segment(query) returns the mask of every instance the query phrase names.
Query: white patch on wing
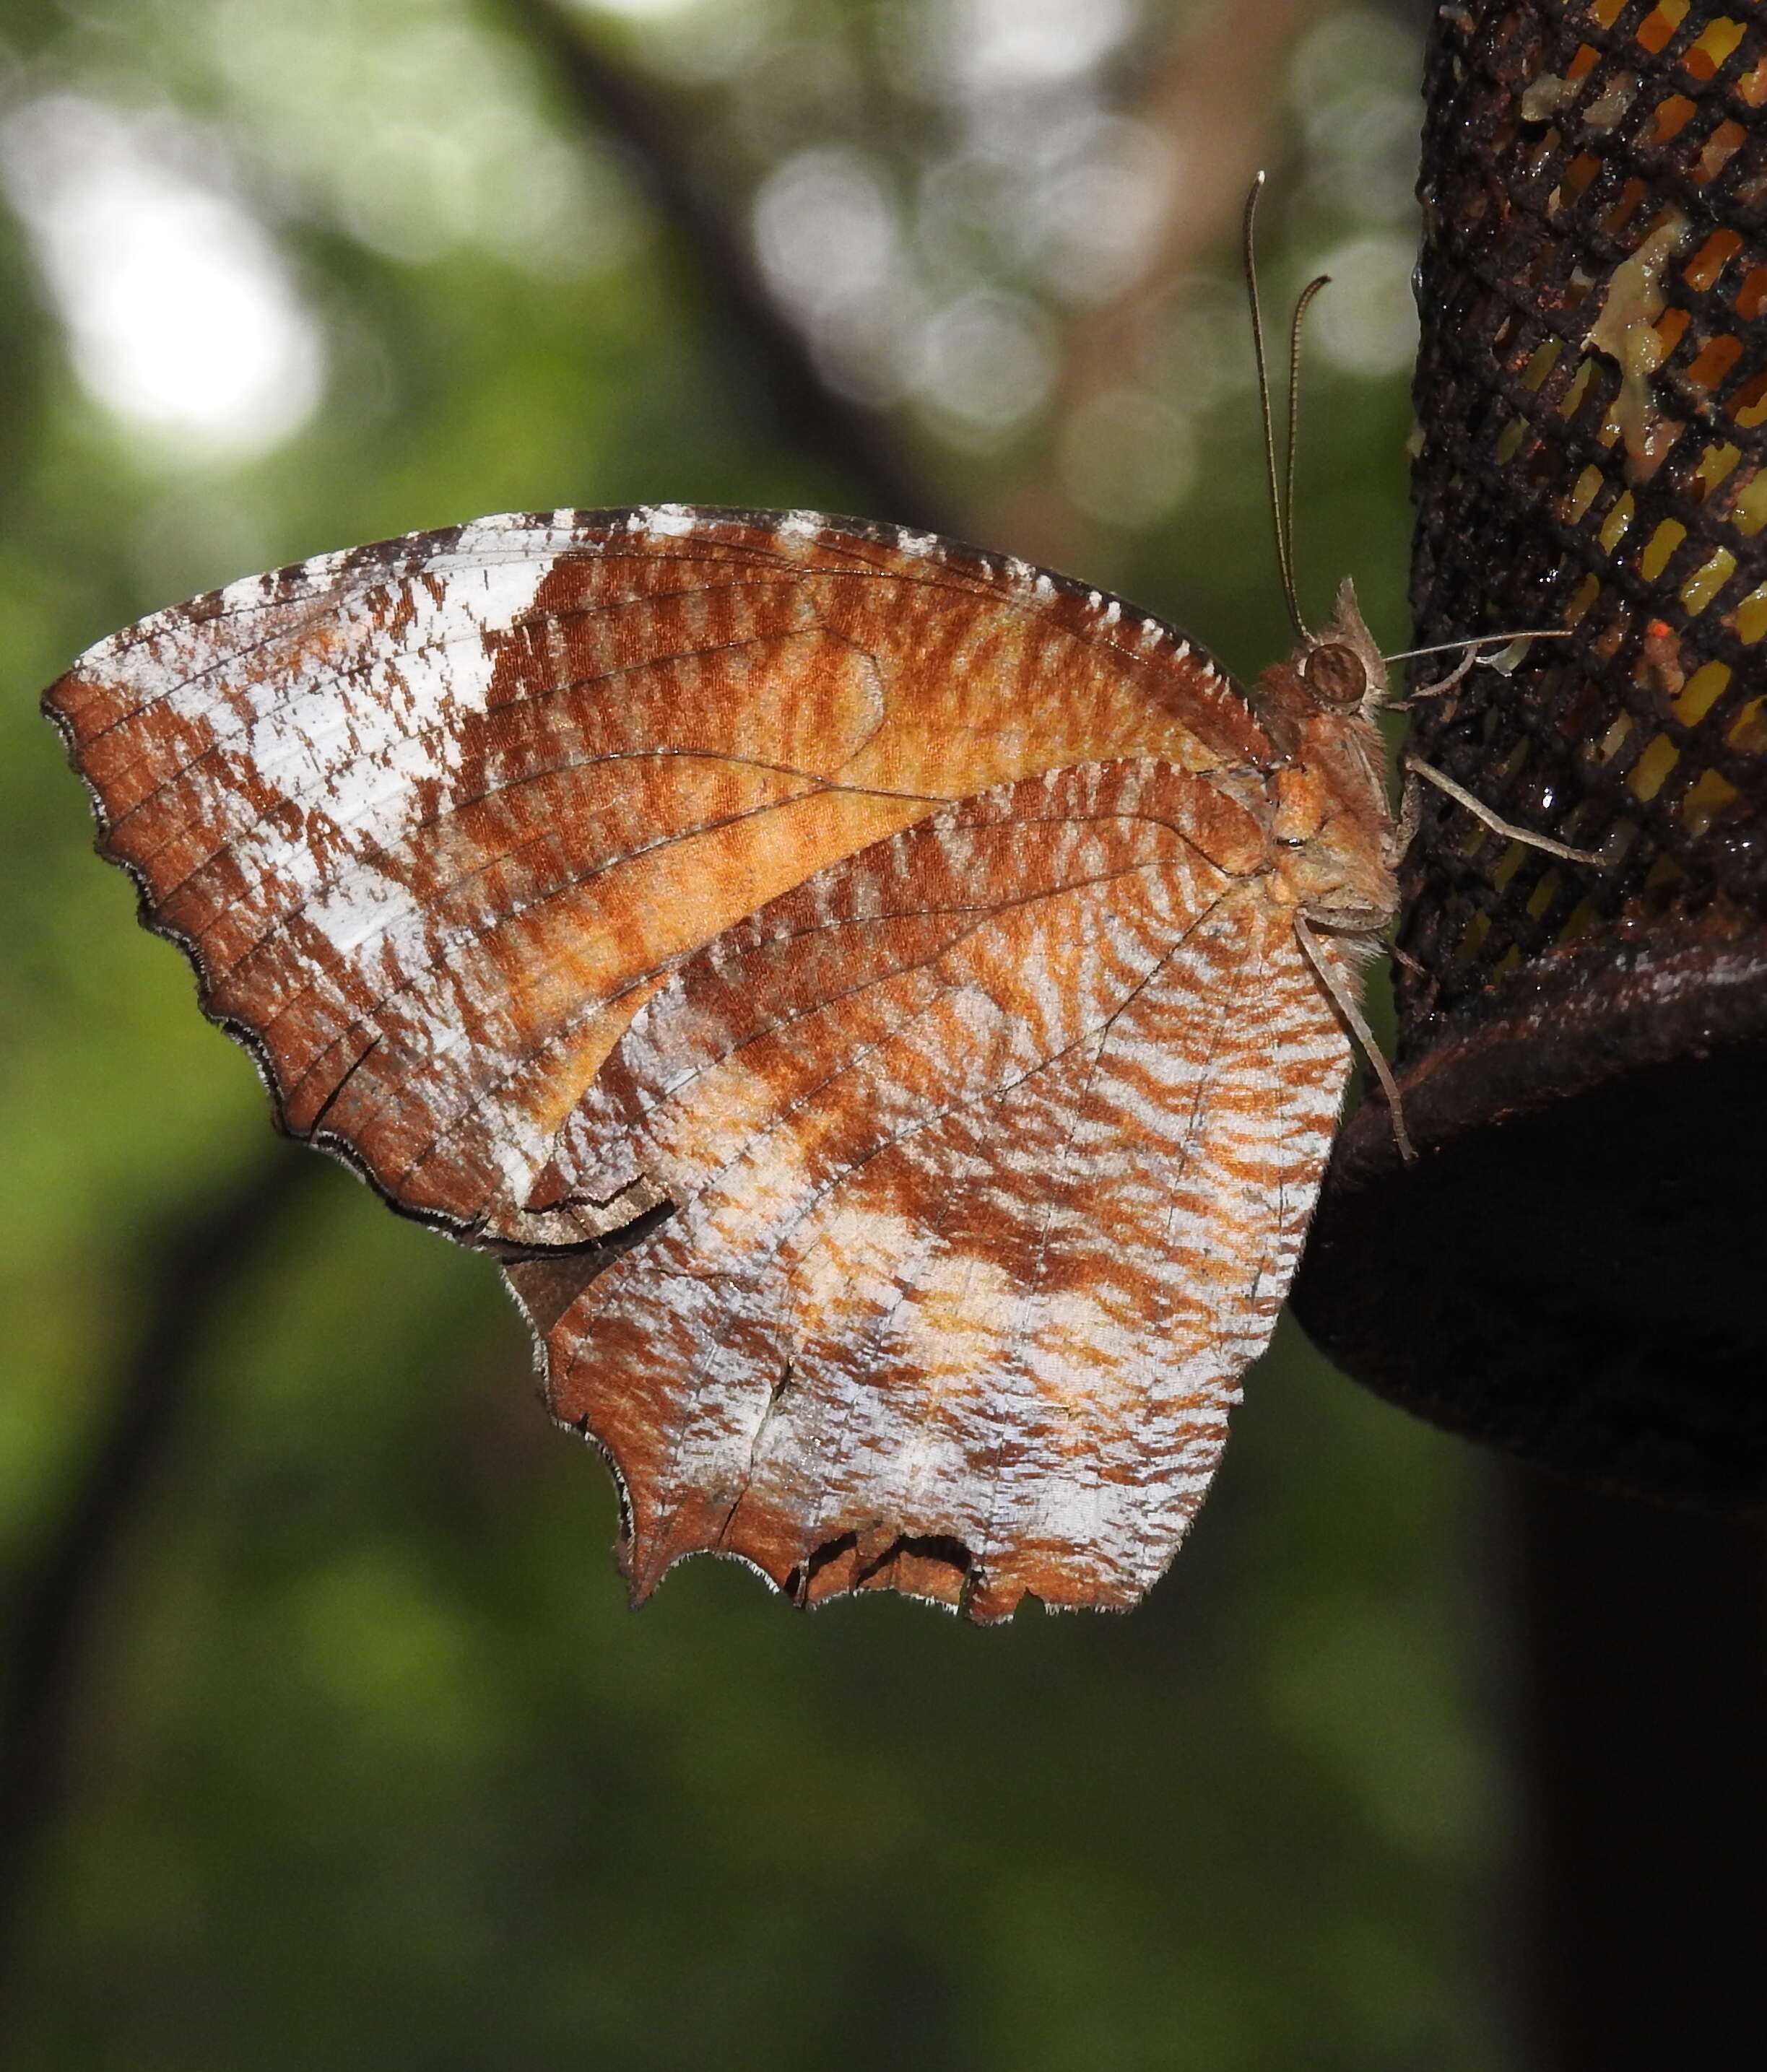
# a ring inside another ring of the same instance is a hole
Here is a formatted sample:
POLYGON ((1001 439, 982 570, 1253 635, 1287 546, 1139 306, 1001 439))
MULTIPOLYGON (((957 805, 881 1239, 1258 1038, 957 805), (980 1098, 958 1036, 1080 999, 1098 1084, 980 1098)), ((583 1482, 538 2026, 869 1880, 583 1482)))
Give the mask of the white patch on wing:
POLYGON ((1137 1383, 1137 1370, 1146 1350, 1143 1335, 1101 1293, 1084 1286, 1042 1291, 1036 1298, 1024 1345, 1024 1364, 1040 1388, 1057 1401, 1077 1411, 1097 1405, 1114 1413, 1125 1407, 1137 1383))
POLYGON ((846 1502, 860 1503, 886 1530, 974 1536, 982 1523, 969 1411, 1007 1347, 1019 1289, 998 1263, 945 1242, 934 1227, 890 1211, 845 1204, 831 1211, 793 1275, 786 1326, 803 1392, 764 1415, 764 1445, 754 1449, 771 1476, 819 1487, 826 1478, 827 1416, 838 1404, 846 1502), (907 1392, 886 1379, 904 1372, 916 1378, 907 1392))
POLYGON ((495 565, 450 578, 438 598, 422 580, 406 589, 412 617, 397 637, 383 636, 373 663, 360 674, 340 676, 329 655, 315 664, 297 658, 252 681, 226 672, 179 694, 203 705, 223 692, 244 717, 243 733, 229 742, 250 762, 257 784, 287 796, 301 792, 329 827, 293 840, 273 822, 257 820, 237 837, 233 852, 245 870, 279 882, 340 955, 358 955, 377 939, 385 943, 387 964, 397 964, 399 947, 384 931, 412 906, 408 892, 373 861, 373 851, 390 847, 412 832, 459 771, 461 721, 485 709, 496 658, 484 635, 502 630, 531 607, 547 565, 530 561, 495 565), (351 853, 343 857, 331 836, 335 829, 351 853))
MULTIPOLYGON (((80 665, 212 744, 179 779, 197 793, 187 819, 223 849, 245 884, 241 907, 291 963, 290 1001, 310 993, 342 1034, 356 1018, 364 997, 402 996, 393 1013, 400 1043, 435 1062, 454 1052, 455 1072, 470 1070, 465 1022, 452 974, 437 960, 449 942, 383 857, 455 801, 464 721, 486 710, 498 657, 493 639, 531 610, 554 559, 532 543, 554 536, 531 522, 484 520, 446 547, 367 574, 346 554, 229 586, 202 616, 170 611, 93 651, 80 665), (351 586, 317 614, 304 602, 330 578, 351 586)), ((537 1134, 513 1114, 502 1163, 528 1181, 546 1151, 537 1134)))
POLYGON ((839 1312, 849 1310, 861 1314, 891 1309, 899 1295, 905 1268, 925 1243, 916 1225, 893 1213, 840 1203, 821 1220, 816 1240, 792 1270, 791 1327, 793 1339, 801 1346, 832 1326, 839 1312))
POLYGON ((702 521, 691 512, 679 504, 664 504, 642 508, 637 515, 644 522, 642 528, 653 536, 672 537, 689 535, 699 528, 702 521))
MULTIPOLYGON (((701 1243, 738 1257, 761 1242, 764 1232, 786 1217, 805 1194, 805 1177, 801 1152, 789 1128, 774 1126, 752 1137, 731 1168, 728 1180, 701 1198, 690 1213, 701 1228, 701 1243)), ((670 1168, 664 1164, 661 1173, 665 1186, 669 1184, 670 1168)), ((690 1163, 683 1169, 683 1178, 693 1174, 690 1163)))
POLYGON ((410 894, 396 881, 371 868, 360 866, 323 887, 307 902, 305 919, 321 931, 341 956, 351 955, 371 939, 383 938, 393 923, 411 911, 410 894))
POLYGON ((895 1325, 908 1361, 923 1372, 934 1388, 972 1380, 997 1363, 1007 1340, 1020 1291, 1015 1281, 997 1263, 961 1248, 942 1248, 900 1309, 895 1325))

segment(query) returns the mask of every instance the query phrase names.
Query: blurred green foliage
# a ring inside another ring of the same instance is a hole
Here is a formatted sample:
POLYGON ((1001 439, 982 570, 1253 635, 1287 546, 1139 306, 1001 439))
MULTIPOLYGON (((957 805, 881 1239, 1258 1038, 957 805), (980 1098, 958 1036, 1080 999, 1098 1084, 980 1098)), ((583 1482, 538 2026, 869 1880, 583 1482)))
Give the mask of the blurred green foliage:
MULTIPOLYGON (((111 1570, 101 1648, 81 1686, 69 1803, 28 1864, 10 1951, 7 2063, 23 2066, 739 2066, 1490 2067, 1505 2061, 1495 1906, 1509 1805, 1496 1736, 1483 1486, 1472 1459, 1331 1375, 1291 1330, 1254 1377, 1217 1493, 1174 1573, 1130 1620, 1028 1616, 988 1634, 892 1601, 797 1617, 737 1568, 690 1564, 635 1618, 612 1572, 608 1478, 536 1408, 523 1337, 488 1265, 396 1219, 332 1169, 211 1320, 200 1394, 111 1570)), ((0 1551, 18 1575, 72 1490, 143 1310, 152 1240, 266 1151, 266 1106, 246 1060, 195 1013, 182 960, 131 925, 129 886, 89 857, 88 818, 35 696, 81 646, 151 608, 263 565, 488 511, 665 499, 864 508, 866 489, 803 442, 617 138, 592 134, 497 7, 377 0, 284 10, 253 0, 97 0, 14 6, 0 31, 0 826, 10 894, 0 911, 0 1204, 9 1372, 0 1399, 0 1551), (100 400, 56 256, 57 194, 115 150, 216 193, 257 227, 326 363, 313 412, 285 435, 224 453, 100 400)), ((1287 644, 1271 574, 1242 323, 1220 239, 1166 296, 1216 323, 1192 373, 1145 353, 1135 382, 1163 409, 1174 484, 1116 515, 1073 504, 1061 474, 1064 340, 1096 306, 1037 273, 1020 226, 974 209, 960 250, 924 204, 884 284, 933 340, 900 338, 884 425, 937 495, 1004 549, 1070 538, 1086 575, 1167 610, 1243 668, 1287 644), (991 426, 937 386, 940 309, 980 294, 994 341, 1045 341, 1044 391, 991 426)), ((977 188, 1029 68, 1097 125, 1187 18, 1183 5, 1099 10, 1115 32, 1079 64, 995 50, 954 100, 936 91, 954 20, 986 59, 1000 9, 787 0, 702 9, 579 8, 583 33, 683 110, 682 148, 746 236, 793 157, 837 149, 904 201, 977 188)), ((1405 373, 1355 371, 1354 354, 1310 376, 1301 548, 1309 594, 1353 568, 1382 635, 1403 631, 1405 373)), ((1279 175, 1271 210, 1273 282, 1298 281, 1322 251, 1405 234, 1320 148, 1271 65, 1279 175)), ((1370 52, 1410 49, 1402 18, 1320 6, 1300 62, 1367 95, 1370 52)))

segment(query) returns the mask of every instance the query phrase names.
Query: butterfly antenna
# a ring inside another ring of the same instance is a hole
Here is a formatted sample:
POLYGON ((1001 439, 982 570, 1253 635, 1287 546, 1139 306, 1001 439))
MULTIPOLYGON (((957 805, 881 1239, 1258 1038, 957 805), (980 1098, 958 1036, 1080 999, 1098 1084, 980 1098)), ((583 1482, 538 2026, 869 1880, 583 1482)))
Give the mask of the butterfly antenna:
MULTIPOLYGON (((1304 642, 1311 639, 1299 610, 1290 550, 1287 504, 1279 474, 1272 403, 1257 275, 1254 233, 1256 206, 1267 178, 1263 171, 1258 171, 1248 195, 1243 218, 1242 256, 1254 340, 1271 515, 1275 536, 1279 572, 1287 610, 1297 639, 1304 642)), ((1292 387, 1291 384, 1290 455, 1291 487, 1293 442, 1292 387)))
POLYGON ((1309 306, 1320 290, 1329 283, 1331 276, 1320 275, 1310 282, 1301 292, 1295 306, 1291 330, 1287 396, 1288 405, 1287 442, 1283 491, 1283 532, 1287 541, 1287 565, 1286 574, 1290 613, 1298 630, 1302 631, 1295 597, 1293 569, 1294 502, 1300 413, 1299 388, 1303 327, 1309 306))
POLYGON ((1503 647, 1522 640, 1569 639, 1574 636, 1572 629, 1559 627, 1525 628, 1512 632, 1491 633, 1397 652, 1384 656, 1382 660, 1390 664, 1437 654, 1463 652, 1470 648, 1489 648, 1500 651, 1503 647))

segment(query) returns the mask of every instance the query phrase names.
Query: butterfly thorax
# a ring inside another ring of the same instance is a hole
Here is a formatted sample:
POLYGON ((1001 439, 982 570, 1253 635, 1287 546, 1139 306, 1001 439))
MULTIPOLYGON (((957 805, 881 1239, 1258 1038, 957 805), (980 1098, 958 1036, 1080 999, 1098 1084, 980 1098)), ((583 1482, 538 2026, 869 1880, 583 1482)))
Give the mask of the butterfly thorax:
POLYGON ((1259 678, 1251 701, 1277 746, 1279 759, 1271 774, 1267 822, 1274 851, 1275 876, 1287 896, 1308 918, 1360 931, 1378 929, 1397 907, 1397 887, 1387 850, 1394 820, 1386 785, 1384 746, 1374 716, 1386 693, 1386 668, 1345 582, 1330 622, 1259 678))

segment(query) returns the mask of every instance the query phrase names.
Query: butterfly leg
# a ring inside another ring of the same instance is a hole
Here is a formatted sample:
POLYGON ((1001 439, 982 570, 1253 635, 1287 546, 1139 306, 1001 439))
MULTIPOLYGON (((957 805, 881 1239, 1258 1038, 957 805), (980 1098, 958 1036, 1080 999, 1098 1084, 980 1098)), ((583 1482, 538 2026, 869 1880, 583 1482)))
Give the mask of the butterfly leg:
POLYGON ((1403 763, 1404 776, 1398 816, 1382 842, 1382 861, 1390 870, 1403 859, 1416 835, 1422 818, 1423 784, 1408 763, 1403 763))
POLYGON ((1410 1162, 1417 1153, 1405 1125, 1402 1099, 1394 1076, 1351 989, 1334 968, 1321 942, 1304 917, 1297 913, 1294 924, 1297 940, 1342 1019, 1361 1047, 1387 1100, 1397 1145, 1402 1158, 1410 1162))
POLYGON ((1543 853, 1573 862, 1602 867, 1604 859, 1597 853, 1572 847, 1507 822, 1472 793, 1433 766, 1407 753, 1401 760, 1407 779, 1407 797, 1401 808, 1398 832, 1402 832, 1409 821, 1411 834, 1415 832, 1415 820, 1411 804, 1411 795, 1417 779, 1428 783, 1455 800, 1493 832, 1543 853))

